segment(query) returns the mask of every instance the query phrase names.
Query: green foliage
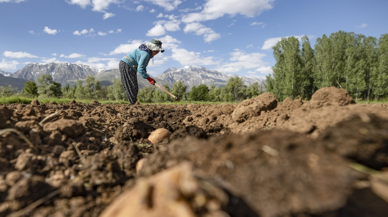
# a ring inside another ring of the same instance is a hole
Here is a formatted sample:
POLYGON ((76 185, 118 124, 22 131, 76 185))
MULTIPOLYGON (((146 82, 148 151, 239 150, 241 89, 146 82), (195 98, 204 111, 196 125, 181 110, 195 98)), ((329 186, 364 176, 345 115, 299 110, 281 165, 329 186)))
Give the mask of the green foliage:
POLYGON ((246 88, 246 92, 245 94, 246 98, 253 98, 263 93, 262 87, 257 83, 259 82, 254 82, 254 83, 250 85, 246 88))
POLYGON ((176 83, 175 81, 171 90, 171 93, 176 96, 179 97, 180 100, 185 100, 186 98, 186 91, 188 87, 189 86, 182 84, 184 83, 180 81, 176 81, 176 83))
POLYGON ((292 37, 284 38, 273 47, 273 53, 276 60, 272 75, 267 76, 267 83, 266 87, 267 91, 272 92, 280 101, 287 97, 295 98, 300 95, 303 99, 310 99, 313 93, 319 88, 333 86, 346 89, 355 100, 363 99, 380 98, 388 95, 388 34, 382 35, 377 42, 375 38, 357 34, 340 31, 332 34, 328 37, 324 35, 316 40, 315 50, 312 49, 308 39, 305 35, 302 39, 302 46, 300 46, 298 40, 292 37))
POLYGON ((51 75, 49 74, 43 74, 38 78, 37 79, 37 84, 39 97, 49 98, 52 97, 58 97, 62 96, 61 84, 54 81, 53 80, 51 75))
POLYGON ((189 95, 189 99, 193 101, 208 101, 209 99, 209 91, 208 87, 204 84, 200 84, 198 87, 194 86, 193 86, 191 91, 189 95))
POLYGON ((23 91, 24 89, 24 93, 25 92, 33 97, 37 97, 38 95, 38 88, 35 82, 33 81, 27 81, 25 85, 23 91))
POLYGON ((386 96, 388 95, 388 34, 384 34, 379 38, 378 43, 378 60, 379 58, 378 70, 375 74, 374 76, 375 86, 374 90, 376 98, 377 99, 381 97, 386 96))
POLYGON ((107 90, 108 94, 107 93, 107 98, 111 100, 128 100, 128 98, 126 94, 125 90, 122 84, 121 79, 114 79, 113 81, 113 85, 109 86, 108 86, 107 90))
POLYGON ((225 88, 226 89, 223 93, 225 94, 226 93, 228 94, 227 99, 226 101, 241 101, 246 98, 245 96, 246 90, 246 86, 243 81, 242 78, 235 76, 237 77, 231 77, 228 81, 225 88), (229 95, 230 92, 231 95, 229 95))
POLYGON ((155 87, 153 86, 147 86, 147 87, 140 89, 138 93, 138 97, 137 98, 140 103, 152 103, 153 101, 154 94, 155 90, 155 87))
POLYGON ((0 87, 0 97, 9 97, 15 94, 15 89, 11 86, 13 85, 8 85, 7 87, 1 86, 0 87))

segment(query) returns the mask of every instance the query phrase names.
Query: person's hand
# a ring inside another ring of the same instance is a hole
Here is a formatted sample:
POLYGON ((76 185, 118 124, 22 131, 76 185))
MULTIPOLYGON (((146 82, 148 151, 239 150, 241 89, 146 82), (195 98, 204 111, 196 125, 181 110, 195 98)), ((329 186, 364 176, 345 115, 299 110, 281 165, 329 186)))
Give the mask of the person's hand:
POLYGON ((150 84, 155 85, 156 82, 153 78, 149 77, 146 79, 148 80, 150 84))

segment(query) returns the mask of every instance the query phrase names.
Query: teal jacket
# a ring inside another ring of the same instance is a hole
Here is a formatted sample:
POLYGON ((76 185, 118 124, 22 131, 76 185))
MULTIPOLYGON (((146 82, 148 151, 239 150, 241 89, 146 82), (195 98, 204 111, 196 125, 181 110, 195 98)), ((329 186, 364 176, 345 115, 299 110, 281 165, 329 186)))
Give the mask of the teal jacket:
POLYGON ((141 50, 137 48, 138 49, 136 49, 126 55, 130 58, 130 60, 133 62, 131 63, 127 60, 125 56, 121 60, 125 62, 136 71, 138 71, 144 79, 146 79, 150 76, 147 73, 146 68, 148 65, 150 58, 150 54, 146 51, 141 50), (137 70, 133 67, 133 63, 136 67, 137 65, 137 70))

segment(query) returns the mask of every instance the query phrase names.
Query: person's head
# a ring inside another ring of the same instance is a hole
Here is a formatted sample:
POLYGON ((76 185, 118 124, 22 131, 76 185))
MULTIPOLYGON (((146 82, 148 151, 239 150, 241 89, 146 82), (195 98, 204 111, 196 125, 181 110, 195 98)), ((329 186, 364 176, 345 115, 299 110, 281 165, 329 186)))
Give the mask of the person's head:
POLYGON ((153 56, 159 53, 160 52, 164 53, 162 52, 166 51, 162 48, 162 42, 160 40, 154 39, 150 42, 144 44, 148 47, 146 48, 150 49, 153 53, 153 56))

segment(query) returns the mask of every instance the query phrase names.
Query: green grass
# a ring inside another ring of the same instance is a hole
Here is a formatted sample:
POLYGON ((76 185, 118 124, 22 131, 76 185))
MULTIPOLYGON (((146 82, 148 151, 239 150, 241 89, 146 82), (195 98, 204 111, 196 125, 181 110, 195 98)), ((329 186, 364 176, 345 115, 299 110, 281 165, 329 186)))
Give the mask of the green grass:
MULTIPOLYGON (((12 96, 10 97, 1 97, 0 100, 0 104, 11 104, 15 103, 22 104, 29 104, 33 101, 32 100, 36 99, 41 103, 46 103, 55 102, 59 104, 62 103, 68 103, 72 101, 74 99, 54 98, 31 98, 19 96, 12 96)), ((221 104, 235 104, 240 102, 214 102, 192 101, 178 101, 180 102, 176 102, 154 103, 142 103, 140 104, 147 105, 154 105, 158 104, 169 105, 177 105, 196 104, 216 104, 214 105, 221 104)), ((99 103, 104 104, 128 104, 128 101, 121 101, 101 100, 97 100, 99 103)), ((76 102, 80 102, 89 104, 93 102, 95 100, 80 99, 76 99, 76 102)))
POLYGON ((29 98, 16 96, 12 96, 10 97, 1 97, 0 100, 0 104, 10 104, 14 103, 27 104, 31 103, 32 100, 34 100, 29 98))
POLYGON ((388 103, 388 98, 382 98, 384 99, 374 100, 366 101, 368 100, 357 100, 356 102, 356 100, 354 101, 358 104, 377 104, 388 103))

